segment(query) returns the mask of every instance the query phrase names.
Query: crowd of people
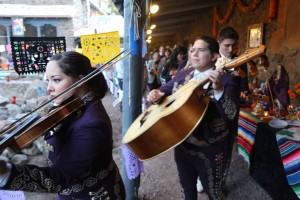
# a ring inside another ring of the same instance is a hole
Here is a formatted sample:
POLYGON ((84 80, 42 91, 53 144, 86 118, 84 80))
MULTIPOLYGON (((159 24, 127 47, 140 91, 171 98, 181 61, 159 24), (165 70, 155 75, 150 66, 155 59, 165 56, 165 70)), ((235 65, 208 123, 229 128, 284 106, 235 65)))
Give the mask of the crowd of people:
MULTIPOLYGON (((200 114, 202 120, 181 144, 175 147, 174 156, 178 171, 179 180, 182 187, 182 199, 191 200, 197 199, 197 180, 200 178, 204 191, 210 199, 225 199, 224 185, 230 162, 234 140, 237 133, 237 123, 240 99, 240 92, 249 92, 247 73, 247 66, 243 65, 238 68, 226 72, 217 64, 220 59, 232 60, 237 56, 239 34, 231 27, 225 27, 220 31, 217 39, 207 36, 197 37, 190 47, 177 46, 173 48, 161 46, 149 55, 149 59, 145 59, 145 79, 148 87, 147 98, 148 102, 158 104, 166 97, 171 95, 184 85, 191 82, 196 84, 208 78, 209 82, 203 85, 201 89, 210 100, 207 104, 207 111, 200 114)), ((74 116, 45 135, 45 140, 50 148, 48 157, 51 165, 43 168, 33 165, 16 165, 0 160, 0 189, 21 190, 39 192, 58 192, 58 199, 125 199, 125 189, 117 167, 112 157, 112 129, 110 120, 101 101, 107 90, 107 85, 102 73, 63 96, 54 101, 54 109, 71 101, 75 98, 80 98, 83 104, 74 116)), ((48 84, 47 88, 50 98, 54 98, 71 85, 90 73, 93 69, 88 58, 81 54, 74 52, 66 52, 52 57, 46 68, 46 73, 48 84)), ((124 63, 120 61, 115 64, 113 77, 117 80, 119 89, 123 91, 123 77, 124 63)), ((199 96, 199 101, 203 98, 199 96)), ((162 135, 164 130, 160 130, 162 135)))

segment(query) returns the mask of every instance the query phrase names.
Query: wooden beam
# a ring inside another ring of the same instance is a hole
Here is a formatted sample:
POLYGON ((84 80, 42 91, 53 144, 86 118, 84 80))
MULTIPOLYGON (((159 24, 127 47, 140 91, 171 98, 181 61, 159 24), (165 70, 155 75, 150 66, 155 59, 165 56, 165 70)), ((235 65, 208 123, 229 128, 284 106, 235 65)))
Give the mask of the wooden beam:
POLYGON ((184 12, 192 11, 200 9, 202 9, 215 6, 215 5, 219 4, 219 0, 214 0, 216 1, 208 1, 207 3, 203 4, 199 3, 195 4, 196 3, 187 4, 176 6, 168 5, 170 6, 161 7, 159 11, 152 16, 158 17, 156 16, 162 16, 184 12))
POLYGON ((192 4, 197 5, 195 4, 202 5, 210 8, 212 3, 216 5, 221 3, 221 0, 186 0, 182 1, 174 0, 166 1, 164 0, 158 3, 157 4, 161 7, 167 8, 177 6, 182 6, 180 7, 190 4, 192 4), (206 6, 207 5, 209 6, 206 6))
POLYGON ((176 34, 175 33, 174 31, 168 31, 170 32, 156 33, 150 35, 153 37, 157 37, 166 36, 170 36, 168 35, 172 36, 176 34))
POLYGON ((160 18, 158 19, 156 18, 152 20, 150 18, 150 24, 156 24, 158 26, 165 26, 165 25, 167 26, 173 24, 184 23, 192 21, 197 17, 194 15, 183 15, 185 16, 181 16, 174 18, 160 18))
POLYGON ((158 33, 171 32, 173 32, 175 34, 178 30, 182 30, 183 29, 187 26, 189 25, 187 24, 175 24, 177 25, 173 25, 159 28, 159 29, 153 31, 151 35, 158 33))

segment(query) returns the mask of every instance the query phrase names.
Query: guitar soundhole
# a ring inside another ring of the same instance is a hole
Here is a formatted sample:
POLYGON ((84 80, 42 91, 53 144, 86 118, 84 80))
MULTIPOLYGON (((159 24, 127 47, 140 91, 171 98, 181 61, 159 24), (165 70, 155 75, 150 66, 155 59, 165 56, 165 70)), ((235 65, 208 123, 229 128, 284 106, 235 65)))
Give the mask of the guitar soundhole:
POLYGON ((165 107, 168 107, 175 102, 175 99, 173 99, 173 100, 168 103, 167 103, 165 107))

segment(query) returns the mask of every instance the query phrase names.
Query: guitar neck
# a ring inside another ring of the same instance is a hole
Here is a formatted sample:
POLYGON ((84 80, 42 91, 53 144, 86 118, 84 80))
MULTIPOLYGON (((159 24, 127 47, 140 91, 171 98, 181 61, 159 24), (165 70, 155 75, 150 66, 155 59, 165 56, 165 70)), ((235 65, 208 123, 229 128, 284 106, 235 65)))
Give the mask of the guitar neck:
MULTIPOLYGON (((265 50, 265 46, 263 45, 260 46, 260 47, 253 49, 249 50, 245 53, 237 57, 231 61, 225 64, 223 67, 224 70, 234 68, 240 66, 240 65, 245 63, 251 60, 252 60, 257 57, 263 55, 265 50)), ((210 81, 209 78, 207 78, 203 80, 195 85, 195 88, 199 87, 203 88, 204 85, 210 81)))
POLYGON ((252 60, 257 57, 263 55, 265 50, 265 46, 263 45, 260 46, 260 47, 253 49, 251 49, 247 51, 243 54, 237 57, 231 61, 225 64, 223 68, 225 69, 223 70, 234 68, 239 66, 251 60, 252 60))

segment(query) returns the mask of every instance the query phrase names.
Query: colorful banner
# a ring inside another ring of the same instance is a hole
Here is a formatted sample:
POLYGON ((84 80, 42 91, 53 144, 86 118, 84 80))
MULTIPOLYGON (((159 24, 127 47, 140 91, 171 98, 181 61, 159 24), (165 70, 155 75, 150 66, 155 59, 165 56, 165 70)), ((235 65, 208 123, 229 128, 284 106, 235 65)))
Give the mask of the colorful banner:
POLYGON ((66 51, 66 42, 65 37, 40 37, 36 38, 32 37, 11 37, 11 41, 12 55, 15 71, 20 75, 45 72, 45 68, 50 59, 54 54, 61 53, 66 51))
POLYGON ((83 55, 87 56, 91 61, 92 65, 101 64, 103 64, 111 59, 115 56, 120 53, 120 37, 118 31, 114 31, 116 32, 111 32, 103 33, 88 35, 84 35, 80 37, 81 39, 82 51, 83 55))

